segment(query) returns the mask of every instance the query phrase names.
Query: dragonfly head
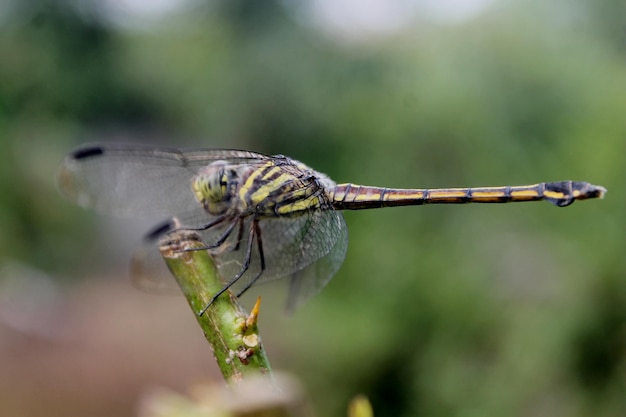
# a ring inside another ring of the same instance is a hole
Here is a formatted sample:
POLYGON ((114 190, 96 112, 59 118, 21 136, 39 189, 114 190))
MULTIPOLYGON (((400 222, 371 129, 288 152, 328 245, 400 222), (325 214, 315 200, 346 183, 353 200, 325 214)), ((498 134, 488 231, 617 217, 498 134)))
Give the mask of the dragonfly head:
POLYGON ((196 198, 203 206, 207 212, 213 215, 220 215, 225 213, 231 206, 230 201, 233 193, 231 189, 233 170, 227 170, 227 161, 216 161, 201 169, 192 181, 192 189, 196 198))

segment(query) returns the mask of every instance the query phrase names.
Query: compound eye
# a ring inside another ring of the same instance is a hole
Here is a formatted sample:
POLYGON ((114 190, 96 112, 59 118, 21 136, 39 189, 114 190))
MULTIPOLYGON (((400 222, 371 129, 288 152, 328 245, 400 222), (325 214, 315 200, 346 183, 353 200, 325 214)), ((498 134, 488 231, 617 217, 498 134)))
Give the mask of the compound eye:
POLYGON ((223 214, 228 208, 228 198, 227 194, 228 188, 228 182, 226 177, 225 162, 221 161, 217 161, 201 169, 192 181, 192 187, 195 197, 210 214, 223 214))

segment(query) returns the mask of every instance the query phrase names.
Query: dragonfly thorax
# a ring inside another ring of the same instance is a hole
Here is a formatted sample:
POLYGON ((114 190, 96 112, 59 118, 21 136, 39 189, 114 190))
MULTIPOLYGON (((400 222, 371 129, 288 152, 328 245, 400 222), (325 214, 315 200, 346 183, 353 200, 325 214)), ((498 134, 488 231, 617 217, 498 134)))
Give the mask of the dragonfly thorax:
POLYGON ((196 198, 202 205, 207 212, 213 215, 222 215, 232 208, 232 199, 236 192, 239 176, 237 170, 225 161, 216 161, 201 169, 192 181, 192 189, 196 198))

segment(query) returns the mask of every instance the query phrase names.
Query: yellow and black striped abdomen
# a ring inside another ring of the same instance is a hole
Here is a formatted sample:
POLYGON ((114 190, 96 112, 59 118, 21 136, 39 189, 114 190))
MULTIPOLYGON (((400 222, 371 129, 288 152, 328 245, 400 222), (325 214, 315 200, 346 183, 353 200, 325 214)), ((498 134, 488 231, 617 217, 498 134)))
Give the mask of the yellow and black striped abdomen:
POLYGON ((395 206, 433 204, 497 203, 519 202, 545 200, 560 207, 570 205, 575 200, 594 198, 602 198, 606 190, 602 187, 593 185, 586 182, 563 181, 521 186, 512 186, 490 187, 435 189, 394 189, 378 187, 363 186, 352 184, 341 184, 336 186, 331 195, 333 207, 340 210, 352 210, 395 206))

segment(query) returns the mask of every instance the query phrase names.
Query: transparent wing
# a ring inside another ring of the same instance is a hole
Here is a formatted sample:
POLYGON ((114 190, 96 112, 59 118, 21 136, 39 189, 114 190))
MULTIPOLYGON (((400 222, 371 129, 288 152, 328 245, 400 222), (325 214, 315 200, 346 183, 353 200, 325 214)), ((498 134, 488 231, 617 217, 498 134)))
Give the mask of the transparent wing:
MULTIPOLYGON (((338 269, 344 259, 347 245, 347 228, 341 212, 332 210, 312 210, 301 216, 270 218, 260 220, 261 238, 266 266, 259 278, 255 281, 254 285, 291 276, 297 273, 295 280, 298 285, 291 284, 289 305, 294 306, 320 291, 338 269)), ((238 246, 236 232, 219 250, 214 252, 222 277, 227 280, 237 274, 241 269, 249 234, 251 220, 247 219, 243 226, 243 237, 238 246)), ((261 271, 260 259, 257 245, 255 241, 252 250, 252 258, 249 269, 233 287, 236 291, 246 287, 261 271)))
POLYGON ((323 289, 338 270, 343 262, 347 251, 348 241, 347 227, 345 225, 343 217, 340 215, 342 225, 334 230, 338 234, 333 247, 323 256, 320 259, 304 268, 293 273, 290 278, 287 305, 287 311, 292 312, 299 306, 318 293, 323 289))
MULTIPOLYGON (((156 225, 144 238, 141 244, 135 250, 130 261, 130 275, 134 286, 148 293, 165 294, 180 294, 180 289, 168 268, 159 250, 162 238, 167 237, 168 233, 178 229, 195 229, 204 226, 214 218, 198 206, 194 210, 182 216, 169 219, 156 225)), ((229 223, 225 223, 198 232, 202 237, 203 241, 208 245, 215 242, 224 232, 229 223)), ((221 250, 225 250, 226 245, 232 245, 228 241, 221 250)), ((243 252, 238 252, 238 256, 243 256, 243 252)), ((222 277, 227 280, 228 276, 222 277)))
POLYGON ((176 281, 172 275, 159 251, 157 241, 145 242, 135 250, 130 262, 130 275, 131 281, 135 287, 148 293, 164 295, 178 295, 182 294, 180 289, 176 281))
MULTIPOLYGON (((197 202, 191 190, 190 182, 200 168, 218 160, 224 160, 232 164, 263 164, 273 157, 248 151, 226 150, 185 150, 145 147, 133 145, 94 145, 78 149, 66 157, 61 166, 59 174, 60 187, 65 196, 81 205, 104 213, 125 216, 159 215, 168 216, 177 215, 178 223, 171 220, 159 226, 145 238, 144 244, 134 253, 131 269, 134 282, 141 288, 156 292, 171 291, 176 285, 158 251, 159 237, 176 228, 198 228, 214 220, 197 202)), ((250 267, 234 288, 245 288, 257 277, 254 284, 291 276, 290 305, 294 305, 317 292, 327 283, 343 261, 347 242, 346 226, 341 213, 331 210, 313 210, 303 215, 261 219, 260 224, 260 237, 253 241, 250 267), (261 273, 259 244, 264 252, 265 268, 261 273)), ((250 235, 252 215, 242 220, 231 220, 238 223, 226 241, 212 252, 218 262, 223 277, 226 282, 241 271, 250 235)), ((208 246, 217 241, 230 224, 224 223, 200 232, 208 246)))
MULTIPOLYGON (((331 252, 343 239, 347 239, 347 228, 342 214, 334 210, 312 210, 301 216, 293 217, 275 218, 263 220, 261 224, 262 234, 262 241, 267 263, 266 273, 261 278, 261 282, 290 275, 294 272, 299 271, 323 258, 331 252)), ((343 262, 343 256, 338 262, 343 262)))
MULTIPOLYGON (((257 242, 253 242, 250 266, 233 288, 236 293, 246 287, 261 273, 254 285, 278 279, 289 277, 289 292, 287 306, 288 310, 292 310, 320 291, 329 281, 339 268, 345 257, 348 239, 347 230, 342 214, 333 210, 314 210, 301 216, 263 219, 260 223, 261 231, 261 238, 266 266, 262 272, 257 242)), ((176 226, 172 220, 156 228, 155 233, 148 235, 143 245, 134 254, 131 264, 131 274, 134 284, 146 292, 167 293, 175 293, 179 291, 175 281, 169 272, 158 250, 159 237, 177 227, 196 227, 202 219, 195 215, 188 218, 177 220, 176 226)), ((221 276, 225 283, 241 271, 247 247, 252 219, 248 217, 235 227, 223 245, 211 251, 217 263, 221 276)), ((229 224, 225 223, 200 232, 204 242, 209 245, 220 238, 229 224)))
POLYGON ((92 145, 77 149, 66 157, 61 165, 58 176, 58 183, 63 194, 69 199, 84 207, 92 208, 102 213, 129 217, 147 215, 169 216, 190 211, 198 204, 191 190, 190 182, 198 169, 217 160, 224 160, 237 164, 259 164, 272 157, 248 151, 202 149, 192 150, 146 147, 131 145, 117 144, 113 145, 92 145))

